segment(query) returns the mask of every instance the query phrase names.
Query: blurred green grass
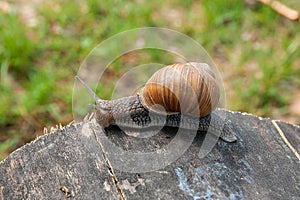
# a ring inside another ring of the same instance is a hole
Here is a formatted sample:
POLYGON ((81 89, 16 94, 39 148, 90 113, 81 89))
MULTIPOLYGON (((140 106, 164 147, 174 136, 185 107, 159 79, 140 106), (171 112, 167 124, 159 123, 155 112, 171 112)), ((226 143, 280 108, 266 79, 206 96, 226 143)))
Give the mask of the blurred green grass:
MULTIPOLYGON (((72 121, 72 95, 73 79, 82 61, 97 44, 113 35, 123 31, 135 28, 149 26, 170 28, 188 35, 204 46, 223 73, 227 99, 227 105, 229 109, 249 112, 262 116, 285 119, 290 120, 295 123, 300 123, 300 114, 291 110, 291 106, 300 92, 300 21, 289 21, 278 14, 268 7, 259 3, 249 5, 240 0, 170 1, 100 1, 94 0, 70 2, 63 0, 50 1, 40 1, 38 6, 28 0, 27 4, 35 9, 37 23, 34 27, 26 25, 26 19, 17 8, 18 1, 9 4, 11 8, 9 12, 0 10, 0 64, 1 68, 0 93, 0 160, 6 157, 11 151, 41 135, 44 127, 50 127, 60 123, 65 125, 72 121)), ((169 58, 164 58, 160 53, 153 51, 149 60, 167 62, 169 58)), ((99 92, 109 97, 109 92, 103 86, 99 92)), ((127 65, 124 61, 115 61, 114 65, 127 65)), ((111 76, 118 74, 117 66, 111 76)))

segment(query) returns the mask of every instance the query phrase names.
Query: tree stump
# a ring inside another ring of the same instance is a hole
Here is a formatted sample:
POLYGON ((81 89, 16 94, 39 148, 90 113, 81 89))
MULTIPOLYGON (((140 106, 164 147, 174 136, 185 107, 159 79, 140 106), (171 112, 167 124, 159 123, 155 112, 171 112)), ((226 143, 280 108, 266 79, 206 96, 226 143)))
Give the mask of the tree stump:
MULTIPOLYGON (((172 141, 176 136, 176 129, 165 128, 158 134, 148 138, 139 138, 126 135, 116 127, 104 132, 93 121, 86 121, 68 126, 40 137, 15 151, 0 163, 0 199, 300 199, 300 170, 299 159, 293 149, 299 152, 300 144, 300 127, 279 121, 277 123, 290 143, 290 147, 270 120, 243 113, 222 111, 235 124, 238 134, 238 141, 234 143, 227 143, 219 139, 210 152, 204 157, 199 156, 199 151, 205 138, 205 133, 198 133, 184 153, 172 162, 166 163, 162 168, 146 171, 139 171, 143 165, 139 159, 126 160, 122 153, 114 157, 108 152, 116 146, 125 152, 157 152, 172 141), (121 159, 125 164, 129 163, 134 167, 124 170, 115 164, 114 159, 121 159)), ((154 163, 155 157, 147 163, 154 163)), ((167 160, 169 154, 165 154, 167 160)), ((184 138, 179 138, 184 142, 184 138)))

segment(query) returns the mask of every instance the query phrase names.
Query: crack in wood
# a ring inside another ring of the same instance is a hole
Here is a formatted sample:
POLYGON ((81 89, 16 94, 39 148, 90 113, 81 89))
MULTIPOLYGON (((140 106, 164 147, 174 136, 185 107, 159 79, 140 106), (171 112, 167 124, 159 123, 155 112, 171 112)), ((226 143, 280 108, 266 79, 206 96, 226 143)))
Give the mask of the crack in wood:
POLYGON ((277 124, 275 120, 272 120, 273 125, 274 125, 282 139, 285 143, 290 149, 298 159, 299 160, 300 160, 300 156, 297 151, 291 144, 286 137, 284 133, 280 128, 278 124, 277 124))
POLYGON ((120 184, 115 174, 112 166, 108 158, 107 153, 106 153, 102 144, 100 140, 95 131, 95 127, 90 123, 89 124, 91 129, 95 137, 97 142, 99 145, 103 156, 105 160, 106 165, 109 173, 118 192, 119 193, 122 200, 126 200, 126 199, 125 195, 120 186, 120 184))
POLYGON ((0 199, 4 199, 3 191, 4 187, 0 186, 0 196, 1 198, 0 199))

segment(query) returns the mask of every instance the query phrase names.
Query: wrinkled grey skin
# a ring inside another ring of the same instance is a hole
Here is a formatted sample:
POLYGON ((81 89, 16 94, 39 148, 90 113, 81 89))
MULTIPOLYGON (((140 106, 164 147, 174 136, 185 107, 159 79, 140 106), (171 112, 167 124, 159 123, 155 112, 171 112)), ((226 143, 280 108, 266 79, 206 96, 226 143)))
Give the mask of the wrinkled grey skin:
POLYGON ((97 118, 102 127, 106 128, 111 125, 116 125, 122 127, 129 128, 140 129, 158 126, 180 127, 184 129, 204 131, 209 131, 210 133, 215 135, 227 142, 233 142, 237 140, 235 133, 234 127, 230 120, 225 121, 217 115, 216 111, 213 111, 211 114, 204 117, 197 118, 185 115, 177 114, 160 114, 152 112, 145 108, 142 104, 140 100, 138 95, 136 96, 131 96, 115 100, 104 100, 98 99, 95 106, 97 118))

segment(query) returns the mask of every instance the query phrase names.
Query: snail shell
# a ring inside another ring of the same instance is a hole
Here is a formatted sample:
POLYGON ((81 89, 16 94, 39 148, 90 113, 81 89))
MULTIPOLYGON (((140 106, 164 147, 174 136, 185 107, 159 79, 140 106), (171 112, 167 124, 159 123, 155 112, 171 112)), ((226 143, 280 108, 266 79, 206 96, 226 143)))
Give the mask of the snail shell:
POLYGON ((207 64, 201 63, 187 63, 185 64, 176 64, 165 67, 155 73, 146 84, 140 95, 130 96, 114 100, 106 100, 100 99, 77 75, 76 77, 95 99, 96 103, 95 107, 97 120, 101 127, 105 129, 112 125, 116 125, 120 127, 132 129, 139 129, 164 126, 177 127, 181 127, 185 129, 192 130, 208 131, 210 127, 212 133, 228 142, 233 142, 237 140, 234 127, 230 120, 225 121, 214 112, 212 112, 216 107, 220 97, 220 92, 214 74, 207 64), (157 113, 150 113, 149 110, 156 112, 157 113), (182 117, 181 113, 188 116, 182 117), (158 108, 164 107, 163 111, 158 108))
POLYGON ((208 115, 216 108, 220 98, 220 92, 214 73, 206 63, 186 63, 184 64, 173 64, 160 69, 148 80, 140 95, 141 103, 148 109, 154 112, 161 113, 162 111, 158 105, 162 106, 167 113, 179 113, 189 115, 195 117, 203 117, 208 115))

